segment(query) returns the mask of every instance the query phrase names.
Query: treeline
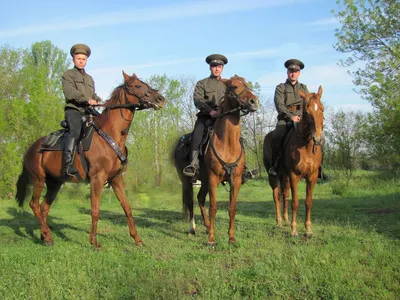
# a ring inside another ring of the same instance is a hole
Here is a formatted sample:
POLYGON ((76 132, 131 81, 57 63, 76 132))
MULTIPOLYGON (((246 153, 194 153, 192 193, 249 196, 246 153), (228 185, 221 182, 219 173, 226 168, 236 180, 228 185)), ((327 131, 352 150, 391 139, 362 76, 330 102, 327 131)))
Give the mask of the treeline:
MULTIPOLYGON (((23 154, 33 141, 61 128, 59 124, 63 118, 65 102, 60 81, 63 72, 72 66, 69 56, 49 41, 34 43, 29 49, 15 49, 7 45, 1 46, 0 52, 0 198, 14 197, 15 183, 21 170, 23 154)), ((167 100, 167 104, 161 111, 136 111, 127 142, 129 153, 129 164, 125 180, 130 189, 138 189, 152 187, 167 187, 177 185, 177 176, 171 161, 171 154, 177 138, 193 129, 196 111, 192 99, 193 89, 198 78, 187 77, 173 78, 165 74, 144 79, 152 86, 162 91, 167 100)), ((324 165, 330 169, 342 170, 350 176, 355 169, 380 169, 389 170, 398 169, 400 165, 399 144, 400 138, 399 121, 399 93, 378 93, 374 90, 374 105, 377 109, 372 113, 350 112, 326 112, 325 117, 327 143, 325 148, 324 165), (387 112, 389 107, 394 109, 387 112)), ((260 168, 261 176, 265 175, 262 159, 262 146, 265 135, 276 126, 276 114, 272 98, 264 99, 260 94, 260 85, 254 81, 252 88, 260 98, 261 107, 256 113, 247 115, 242 120, 247 159, 247 165, 251 168, 260 168)), ((397 68, 397 81, 400 77, 400 73, 397 68)))

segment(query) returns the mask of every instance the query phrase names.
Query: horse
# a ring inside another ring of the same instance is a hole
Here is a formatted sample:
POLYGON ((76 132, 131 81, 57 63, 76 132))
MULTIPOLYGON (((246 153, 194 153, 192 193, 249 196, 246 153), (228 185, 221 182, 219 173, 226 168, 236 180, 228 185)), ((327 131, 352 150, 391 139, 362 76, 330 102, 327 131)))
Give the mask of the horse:
POLYGON ((66 177, 61 174, 62 151, 43 151, 42 147, 46 137, 41 137, 30 145, 23 158, 23 169, 16 184, 17 190, 15 199, 21 208, 27 196, 29 186, 33 186, 32 196, 29 204, 40 225, 40 235, 45 245, 53 246, 53 239, 47 221, 47 215, 62 185, 67 181, 76 183, 83 180, 90 183, 91 217, 92 218, 89 241, 96 249, 102 247, 97 239, 97 225, 100 215, 100 201, 104 184, 110 184, 122 207, 126 216, 130 235, 134 240, 136 245, 142 245, 142 242, 136 230, 134 219, 125 192, 122 174, 127 168, 127 150, 125 145, 129 130, 136 110, 152 108, 158 110, 164 106, 165 98, 157 91, 141 80, 134 73, 131 77, 123 71, 124 83, 115 88, 106 102, 96 106, 103 106, 104 110, 89 123, 94 129, 91 146, 88 151, 83 153, 89 169, 86 174, 82 161, 77 154, 74 158, 74 164, 79 172, 79 176, 66 177), (41 204, 40 197, 46 184, 47 191, 41 204))
MULTIPOLYGON (((306 198, 305 202, 306 212, 305 227, 306 231, 305 238, 312 238, 312 233, 311 214, 313 190, 318 178, 318 170, 322 163, 322 144, 324 140, 322 133, 323 131, 324 107, 321 101, 322 91, 322 87, 320 86, 317 93, 305 93, 299 89, 298 92, 303 101, 303 113, 300 121, 285 135, 281 152, 281 157, 278 177, 269 175, 268 179, 273 192, 273 198, 275 203, 276 215, 276 225, 279 229, 282 225, 281 208, 281 199, 283 203, 284 217, 285 224, 289 226, 288 207, 288 203, 289 189, 291 189, 292 199, 291 205, 292 209, 291 236, 298 236, 297 219, 297 214, 299 199, 297 186, 299 181, 304 177, 306 181, 306 198)), ((273 140, 273 131, 266 135, 263 146, 263 159, 265 168, 268 171, 272 165, 271 144, 273 140)))
MULTIPOLYGON (((251 90, 249 85, 244 78, 235 75, 229 79, 220 79, 225 83, 226 87, 225 95, 219 109, 219 114, 209 135, 209 140, 204 154, 200 159, 200 170, 197 179, 201 182, 201 186, 197 196, 204 224, 208 233, 208 245, 212 246, 216 244, 214 233, 214 225, 217 208, 216 190, 219 184, 228 182, 230 186, 229 201, 230 199, 229 212, 230 219, 228 232, 229 238, 229 243, 235 243, 234 232, 234 223, 236 211, 236 203, 238 194, 241 186, 242 174, 244 169, 245 157, 244 149, 241 138, 241 127, 240 123, 241 113, 245 114, 256 111, 260 105, 257 97, 251 90), (210 220, 207 215, 205 204, 207 194, 209 194, 210 201, 209 208, 210 220)), ((186 216, 189 215, 190 225, 189 234, 195 235, 195 224, 193 194, 193 179, 182 174, 184 167, 188 165, 190 161, 189 153, 190 143, 185 142, 185 137, 191 136, 188 134, 178 140, 174 149, 173 158, 176 169, 182 184, 182 198, 183 208, 186 216)))

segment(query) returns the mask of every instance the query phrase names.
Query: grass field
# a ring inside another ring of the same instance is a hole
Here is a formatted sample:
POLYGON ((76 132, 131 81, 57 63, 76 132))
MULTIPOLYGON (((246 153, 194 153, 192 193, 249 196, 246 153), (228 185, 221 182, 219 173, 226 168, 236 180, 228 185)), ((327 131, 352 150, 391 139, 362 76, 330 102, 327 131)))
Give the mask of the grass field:
MULTIPOLYGON (((54 247, 42 246, 38 223, 26 202, 24 211, 20 211, 13 200, 0 199, 0 299, 268 299, 400 299, 400 179, 383 174, 369 172, 359 174, 349 181, 337 176, 327 183, 317 185, 314 195, 312 218, 314 238, 290 237, 290 227, 275 229, 275 213, 270 189, 265 180, 252 181, 242 187, 238 202, 236 224, 236 245, 228 245, 228 193, 221 186, 218 192, 218 211, 216 221, 217 247, 206 247, 207 236, 196 206, 198 232, 195 237, 186 235, 189 225, 182 215, 179 189, 164 190, 148 189, 152 192, 128 192, 138 231, 146 246, 138 248, 129 236, 124 214, 111 190, 106 190, 102 198, 101 217, 98 228, 99 240, 104 248, 95 251, 89 243, 90 217, 88 190, 85 186, 65 186, 53 206, 48 219, 54 238, 54 247)), ((300 234, 304 234, 304 183, 300 184, 301 198, 298 221, 300 234)))

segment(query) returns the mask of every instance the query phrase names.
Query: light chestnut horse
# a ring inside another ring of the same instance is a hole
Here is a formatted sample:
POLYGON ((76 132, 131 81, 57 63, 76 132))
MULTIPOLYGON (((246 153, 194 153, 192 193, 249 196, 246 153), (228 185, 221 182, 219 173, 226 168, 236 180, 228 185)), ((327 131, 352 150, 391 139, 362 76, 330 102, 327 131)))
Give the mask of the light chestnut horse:
MULTIPOLYGON (((321 101, 322 91, 322 87, 320 86, 317 93, 310 93, 306 94, 299 89, 298 92, 303 101, 303 114, 300 122, 296 124, 293 129, 285 136, 281 156, 279 172, 278 176, 269 176, 269 183, 273 191, 273 197, 276 209, 276 226, 280 228, 282 224, 281 207, 283 201, 284 219, 285 223, 289 225, 288 206, 289 189, 291 189, 292 199, 291 205, 292 209, 292 218, 291 227, 293 236, 298 236, 297 215, 299 202, 298 187, 298 183, 304 177, 306 181, 306 198, 305 202, 306 212, 305 227, 306 231, 305 236, 309 238, 312 236, 311 211, 313 190, 318 178, 318 170, 322 163, 322 153, 321 144, 323 141, 322 131, 323 133, 324 107, 321 101)), ((264 139, 263 155, 264 163, 267 172, 272 165, 271 150, 270 146, 273 136, 273 132, 269 132, 264 139)))
MULTIPOLYGON (((102 106, 106 107, 99 116, 95 117, 92 126, 96 129, 93 135, 92 142, 89 150, 84 153, 88 167, 88 173, 86 174, 79 155, 75 155, 74 163, 79 172, 80 178, 90 183, 91 214, 92 220, 89 242, 96 248, 100 248, 100 244, 97 239, 97 225, 100 214, 100 200, 105 182, 110 183, 126 215, 130 234, 138 245, 143 244, 137 232, 129 203, 125 194, 122 172, 126 169, 127 153, 125 145, 129 129, 136 110, 151 108, 158 110, 164 106, 165 102, 164 97, 146 83, 142 81, 134 74, 130 76, 123 72, 124 83, 114 89, 109 100, 102 106)), ((33 193, 30 202, 30 206, 39 221, 41 238, 46 245, 53 245, 53 239, 47 221, 47 215, 63 183, 67 181, 77 182, 80 180, 76 176, 67 178, 61 176, 62 151, 41 151, 45 136, 32 143, 23 157, 23 170, 18 180, 16 198, 18 204, 22 207, 27 194, 27 188, 33 184, 33 193), (47 192, 40 204, 40 197, 46 184, 47 192)))
MULTIPOLYGON (((200 158, 200 170, 198 178, 201 182, 201 186, 197 196, 204 224, 208 233, 208 246, 216 245, 214 227, 217 210, 217 198, 216 194, 218 185, 222 182, 228 182, 230 186, 229 204, 229 214, 230 220, 228 234, 230 243, 235 243, 234 232, 234 223, 236 211, 236 204, 237 198, 241 185, 245 161, 245 155, 241 139, 241 126, 240 122, 241 114, 245 114, 256 111, 259 107, 259 103, 258 99, 251 90, 244 78, 235 75, 228 80, 223 78, 226 88, 225 96, 223 102, 220 106, 220 113, 214 124, 213 132, 212 134, 204 156, 200 158), (207 193, 210 198, 209 211, 210 219, 208 217, 205 205, 207 193)), ((189 232, 195 235, 195 224, 193 194, 193 184, 192 179, 183 174, 183 170, 189 163, 188 151, 182 151, 185 147, 184 139, 180 138, 174 150, 174 160, 176 169, 182 183, 182 199, 185 212, 189 214, 190 224, 189 232)))

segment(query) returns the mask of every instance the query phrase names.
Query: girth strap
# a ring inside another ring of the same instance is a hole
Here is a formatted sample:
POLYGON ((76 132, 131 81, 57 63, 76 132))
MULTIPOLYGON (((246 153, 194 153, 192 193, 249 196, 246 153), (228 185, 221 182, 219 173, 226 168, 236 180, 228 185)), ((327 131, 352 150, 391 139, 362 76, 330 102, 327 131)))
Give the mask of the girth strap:
POLYGON ((243 150, 244 148, 242 139, 240 139, 241 151, 239 156, 235 162, 231 163, 227 163, 223 161, 216 151, 216 150, 214 146, 212 137, 211 135, 210 142, 211 148, 218 160, 226 171, 229 176, 231 176, 236 168, 238 163, 241 159, 243 154, 243 150))
POLYGON ((117 154, 120 160, 122 165, 125 165, 127 162, 127 157, 123 154, 121 149, 117 143, 107 134, 104 131, 97 127, 98 126, 94 123, 92 123, 92 125, 100 136, 106 140, 108 144, 112 147, 117 154))

